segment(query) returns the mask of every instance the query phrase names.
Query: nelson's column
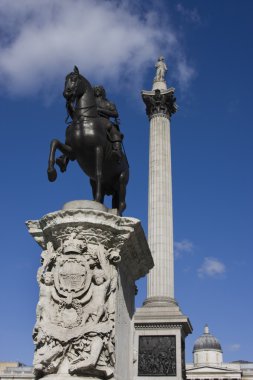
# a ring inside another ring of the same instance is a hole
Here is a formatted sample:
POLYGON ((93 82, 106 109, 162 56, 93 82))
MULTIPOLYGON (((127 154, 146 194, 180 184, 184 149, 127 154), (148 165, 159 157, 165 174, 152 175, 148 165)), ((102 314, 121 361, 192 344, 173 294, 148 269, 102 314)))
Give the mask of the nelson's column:
POLYGON ((150 122, 149 174, 148 228, 148 240, 155 266, 148 275, 147 288, 147 298, 141 308, 136 311, 134 319, 135 332, 134 343, 135 352, 134 365, 134 379, 155 379, 159 376, 177 380, 186 378, 185 373, 185 337, 192 332, 192 326, 187 316, 183 315, 174 297, 174 270, 173 237, 172 188, 170 132, 170 118, 177 109, 174 94, 174 88, 168 88, 165 79, 167 68, 163 57, 160 57, 155 65, 156 73, 151 91, 142 91, 142 98, 146 106, 146 112, 150 122))

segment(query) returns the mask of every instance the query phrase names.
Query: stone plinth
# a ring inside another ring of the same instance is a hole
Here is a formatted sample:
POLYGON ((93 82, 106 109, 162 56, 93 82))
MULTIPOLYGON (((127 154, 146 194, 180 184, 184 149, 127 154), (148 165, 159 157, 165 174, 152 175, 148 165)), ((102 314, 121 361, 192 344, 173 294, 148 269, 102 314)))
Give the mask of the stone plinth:
POLYGON ((132 319, 134 311, 135 280, 145 275, 154 264, 139 219, 120 217, 95 202, 84 202, 76 201, 65 205, 63 210, 45 215, 42 219, 27 222, 29 232, 42 248, 41 263, 37 276, 40 289, 40 297, 36 312, 37 318, 33 336, 35 344, 34 366, 36 377, 54 380, 70 379, 74 377, 85 379, 107 379, 128 380, 132 378, 133 336, 133 328, 132 319))
POLYGON ((179 380, 186 379, 185 370, 185 339, 188 334, 192 332, 192 327, 187 316, 183 315, 176 301, 172 300, 166 305, 163 298, 160 304, 156 298, 156 302, 148 301, 144 302, 143 308, 137 309, 134 318, 135 335, 134 342, 135 361, 134 364, 134 380, 140 379, 145 380, 156 380, 158 376, 164 376, 173 380, 179 380))

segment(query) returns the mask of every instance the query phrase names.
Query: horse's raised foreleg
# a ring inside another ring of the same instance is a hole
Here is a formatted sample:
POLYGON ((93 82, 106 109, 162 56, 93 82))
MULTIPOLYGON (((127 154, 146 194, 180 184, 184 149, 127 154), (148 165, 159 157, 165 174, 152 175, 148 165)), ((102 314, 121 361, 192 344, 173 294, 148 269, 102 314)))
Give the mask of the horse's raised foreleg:
POLYGON ((96 184, 96 188, 94 189, 95 191, 93 192, 94 200, 100 203, 103 203, 102 183, 102 172, 103 154, 103 150, 101 146, 97 147, 96 148, 96 174, 95 172, 96 181, 95 179, 96 184))
POLYGON ((68 157, 72 156, 73 155, 72 148, 69 146, 60 142, 59 140, 55 139, 51 141, 50 148, 50 152, 49 156, 48 167, 47 172, 49 181, 53 182, 54 181, 55 181, 57 177, 57 173, 54 167, 55 161, 55 154, 57 149, 61 151, 62 153, 68 157))

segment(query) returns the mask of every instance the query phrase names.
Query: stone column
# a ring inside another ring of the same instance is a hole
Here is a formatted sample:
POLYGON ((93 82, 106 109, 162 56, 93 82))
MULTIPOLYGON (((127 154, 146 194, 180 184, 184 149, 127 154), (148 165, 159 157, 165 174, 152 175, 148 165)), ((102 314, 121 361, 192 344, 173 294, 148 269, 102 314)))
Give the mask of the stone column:
POLYGON ((135 281, 146 274, 153 265, 153 260, 139 220, 132 218, 119 217, 99 203, 91 201, 74 201, 65 205, 63 210, 47 214, 41 219, 27 222, 28 230, 42 248, 41 263, 37 277, 40 289, 40 296, 36 312, 37 318, 33 334, 34 342, 36 347, 34 357, 34 369, 36 378, 43 378, 53 380, 80 378, 85 379, 107 379, 128 380, 133 378, 132 358, 133 354, 133 330, 132 319, 134 311, 135 281))
POLYGON ((157 114, 152 116, 150 123, 150 139, 149 162, 149 196, 148 219, 148 241, 154 260, 155 265, 148 277, 147 297, 153 299, 157 298, 167 300, 174 297, 174 281, 173 258, 173 229, 172 206, 171 166, 170 151, 170 120, 165 116, 157 114))
POLYGON ((152 91, 143 91, 142 96, 146 106, 146 112, 150 121, 150 137, 149 160, 149 192, 148 215, 148 240, 155 265, 153 269, 148 276, 147 298, 147 302, 169 302, 174 299, 174 267, 173 244, 173 224, 172 199, 171 149, 170 138, 170 117, 177 109, 174 96, 174 88, 167 89, 165 79, 159 81, 155 80, 152 91))
POLYGON ((156 65, 157 71, 151 91, 142 91, 142 97, 146 107, 146 112, 150 121, 149 182, 148 227, 148 240, 155 266, 148 275, 148 282, 147 297, 142 307, 136 310, 134 318, 134 325, 135 329, 134 342, 135 361, 133 366, 134 380, 155 380, 159 377, 168 378, 172 380, 179 380, 186 379, 185 370, 185 337, 193 331, 188 317, 183 314, 174 298, 173 225, 172 204, 172 184, 171 161, 170 130, 170 119, 172 114, 176 112, 177 108, 174 95, 174 88, 167 88, 165 80, 165 73, 167 69, 163 57, 160 57, 156 65))

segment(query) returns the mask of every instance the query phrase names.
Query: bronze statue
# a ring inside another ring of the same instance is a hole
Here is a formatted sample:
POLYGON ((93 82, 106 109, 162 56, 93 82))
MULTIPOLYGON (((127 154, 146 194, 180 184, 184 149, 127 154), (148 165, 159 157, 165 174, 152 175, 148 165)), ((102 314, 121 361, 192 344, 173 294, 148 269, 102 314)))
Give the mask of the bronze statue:
POLYGON ((68 114, 72 119, 72 121, 66 130, 66 136, 65 145, 56 139, 52 140, 50 147, 50 152, 47 172, 49 181, 55 181, 57 177, 57 173, 54 166, 55 162, 55 154, 57 149, 64 153, 56 161, 62 172, 65 171, 69 160, 76 160, 81 168, 90 178, 94 200, 98 202, 103 203, 105 195, 112 195, 112 207, 117 208, 120 216, 126 207, 125 198, 127 185, 129 177, 129 167, 126 155, 122 152, 121 147, 122 136, 119 130, 118 123, 111 123, 110 117, 118 118, 118 113, 115 106, 106 99, 105 91, 100 95, 101 87, 97 87, 93 89, 89 81, 80 74, 78 69, 75 65, 74 71, 66 76, 65 85, 63 94, 66 100, 66 106, 68 114))
POLYGON ((121 133, 119 129, 118 112, 115 105, 106 98, 106 94, 105 90, 103 86, 94 86, 94 92, 98 113, 102 123, 106 129, 108 136, 109 140, 113 143, 113 154, 119 158, 121 158, 122 154, 122 150, 121 145, 123 139, 123 135, 121 133), (116 120, 113 124, 110 120, 110 116, 116 120))

